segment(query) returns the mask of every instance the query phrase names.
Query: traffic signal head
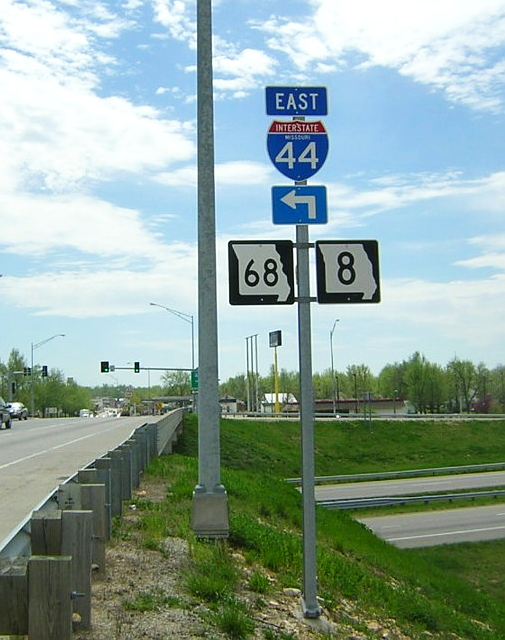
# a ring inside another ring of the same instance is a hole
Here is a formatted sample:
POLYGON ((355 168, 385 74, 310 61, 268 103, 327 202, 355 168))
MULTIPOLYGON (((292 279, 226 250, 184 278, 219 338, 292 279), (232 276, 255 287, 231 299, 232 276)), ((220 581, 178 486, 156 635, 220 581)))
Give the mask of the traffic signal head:
POLYGON ((140 363, 139 361, 135 361, 134 364, 134 371, 135 373, 139 373, 140 371, 140 363))
POLYGON ((31 374, 31 367, 24 367, 24 368, 23 372, 24 376, 30 376, 31 374))
POLYGON ((109 365, 109 361, 101 361, 101 372, 104 373, 109 373, 110 369, 109 365))
POLYGON ((41 373, 42 377, 47 377, 48 375, 48 369, 47 365, 43 365, 42 368, 41 373))

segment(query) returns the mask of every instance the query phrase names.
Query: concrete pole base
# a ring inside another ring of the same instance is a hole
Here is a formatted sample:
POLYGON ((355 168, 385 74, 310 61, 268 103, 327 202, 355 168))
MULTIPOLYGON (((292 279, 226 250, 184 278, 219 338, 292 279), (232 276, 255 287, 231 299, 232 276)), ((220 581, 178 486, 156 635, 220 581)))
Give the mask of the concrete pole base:
POLYGON ((228 500, 226 491, 216 493, 206 492, 195 490, 193 494, 192 515, 192 528, 196 535, 201 538, 227 538, 229 534, 229 523, 228 500))

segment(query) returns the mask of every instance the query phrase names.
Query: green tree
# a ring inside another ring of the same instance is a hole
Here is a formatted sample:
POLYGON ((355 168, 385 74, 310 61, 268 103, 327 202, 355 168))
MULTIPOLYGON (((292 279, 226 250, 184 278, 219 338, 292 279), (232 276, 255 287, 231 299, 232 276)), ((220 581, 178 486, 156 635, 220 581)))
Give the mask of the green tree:
POLYGON ((247 396, 246 379, 243 374, 238 374, 220 385, 220 395, 228 395, 245 402, 247 396))
POLYGON ((461 360, 455 358, 448 364, 448 370, 452 376, 454 393, 456 394, 456 401, 459 408, 467 412, 471 411, 471 405, 477 393, 478 387, 478 376, 477 369, 471 361, 467 360, 461 360))
POLYGON ((190 374, 185 371, 166 371, 161 378, 163 384, 165 385, 165 391, 167 395, 180 396, 191 395, 191 385, 190 374))
POLYGON ((407 397, 414 407, 416 412, 425 413, 428 401, 428 386, 429 364, 424 356, 418 352, 415 352, 408 361, 405 371, 405 380, 407 388, 407 397))

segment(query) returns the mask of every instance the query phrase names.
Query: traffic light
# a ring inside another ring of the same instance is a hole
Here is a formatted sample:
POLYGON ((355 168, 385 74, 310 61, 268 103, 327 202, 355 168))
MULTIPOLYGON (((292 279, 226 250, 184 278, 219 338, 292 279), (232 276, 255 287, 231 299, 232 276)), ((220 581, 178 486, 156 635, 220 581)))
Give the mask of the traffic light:
POLYGON ((110 369, 109 365, 109 361, 101 361, 101 373, 109 373, 110 369))
POLYGON ((43 365, 42 368, 41 373, 42 377, 47 377, 48 375, 48 369, 47 365, 43 365))
POLYGON ((24 368, 23 372, 24 376, 30 376, 32 372, 31 369, 31 367, 24 367, 24 368))
POLYGON ((13 398, 16 395, 17 387, 16 383, 17 382, 13 381, 11 383, 11 394, 13 398))
POLYGON ((139 361, 135 361, 134 364, 134 371, 135 373, 139 373, 140 371, 140 363, 139 361))

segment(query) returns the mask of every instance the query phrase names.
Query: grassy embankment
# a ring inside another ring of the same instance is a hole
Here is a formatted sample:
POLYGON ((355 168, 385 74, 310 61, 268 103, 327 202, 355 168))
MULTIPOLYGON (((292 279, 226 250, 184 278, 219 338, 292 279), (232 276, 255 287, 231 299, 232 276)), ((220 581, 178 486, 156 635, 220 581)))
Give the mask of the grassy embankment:
MULTIPOLYGON (((189 416, 175 455, 155 460, 150 469, 151 476, 166 479, 168 487, 167 498, 162 504, 142 505, 142 526, 145 544, 154 549, 166 535, 184 536, 192 542, 194 564, 187 578, 187 586, 194 594, 216 604, 220 616, 232 616, 230 636, 247 637, 247 616, 235 608, 219 608, 219 604, 230 602, 237 577, 229 563, 230 550, 239 549, 249 562, 275 573, 280 585, 301 585, 301 499, 299 493, 282 479, 300 475, 300 445, 299 424, 291 422, 256 422, 229 420, 222 423, 222 478, 230 498, 230 538, 225 546, 204 545, 193 540, 189 519, 192 492, 197 478, 197 425, 195 416, 189 416)), ((345 622, 346 612, 337 607, 342 598, 353 601, 367 616, 383 620, 394 618, 398 626, 413 638, 424 637, 427 630, 434 638, 505 639, 505 588, 500 579, 505 569, 504 543, 491 543, 415 551, 399 550, 379 540, 347 513, 318 509, 318 574, 321 594, 328 610, 338 609, 337 618, 345 622)), ((493 462, 505 460, 505 422, 481 423, 400 423, 374 422, 371 429, 363 423, 317 423, 316 432, 316 475, 325 475, 493 462)), ((255 573, 258 592, 262 583, 261 571, 255 573)))

